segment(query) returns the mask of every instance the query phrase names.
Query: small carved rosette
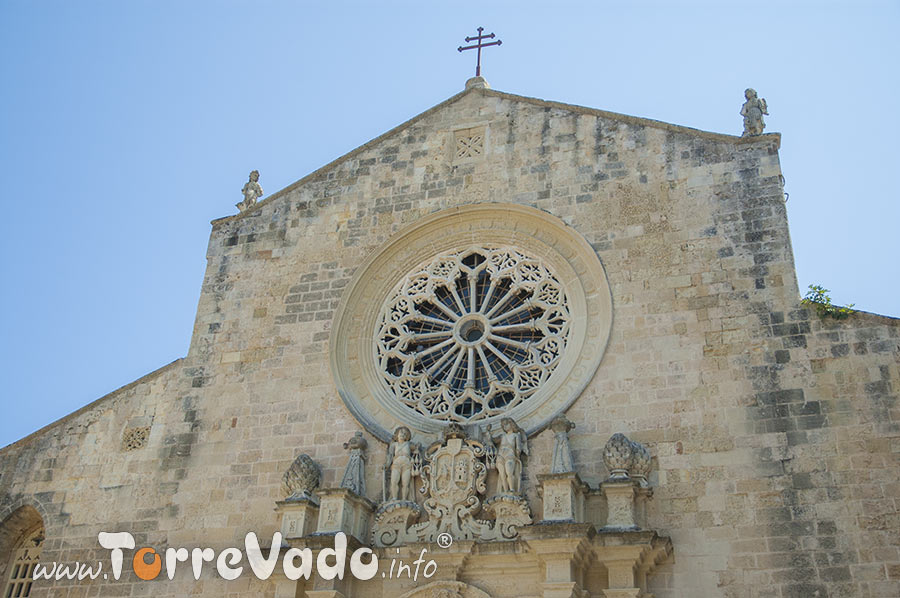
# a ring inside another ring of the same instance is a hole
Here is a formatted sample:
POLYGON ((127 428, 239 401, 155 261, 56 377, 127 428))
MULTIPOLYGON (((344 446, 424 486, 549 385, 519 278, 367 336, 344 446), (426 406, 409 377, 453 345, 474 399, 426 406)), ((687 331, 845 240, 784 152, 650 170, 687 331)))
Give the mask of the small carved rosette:
POLYGON ((603 455, 603 459, 606 466, 610 473, 609 481, 626 481, 630 479, 628 470, 632 469, 634 460, 634 449, 630 440, 624 435, 620 433, 616 433, 609 440, 605 446, 603 455))
POLYGON ((284 474, 282 480, 284 489, 287 495, 287 500, 312 499, 313 497, 312 492, 319 486, 321 474, 318 466, 309 455, 304 453, 297 456, 289 468, 284 474))

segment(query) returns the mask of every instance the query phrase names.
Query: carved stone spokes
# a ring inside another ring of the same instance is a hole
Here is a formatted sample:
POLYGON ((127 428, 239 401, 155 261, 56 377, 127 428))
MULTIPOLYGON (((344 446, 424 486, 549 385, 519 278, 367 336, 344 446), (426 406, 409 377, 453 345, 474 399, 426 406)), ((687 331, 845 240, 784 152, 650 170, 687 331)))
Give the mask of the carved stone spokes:
POLYGON ((454 422, 474 422, 502 414, 534 395, 561 362, 569 334, 570 305, 562 284, 544 263, 513 248, 477 246, 441 254, 414 270, 398 284, 383 307, 375 337, 376 355, 382 379, 401 403, 426 417, 454 422))

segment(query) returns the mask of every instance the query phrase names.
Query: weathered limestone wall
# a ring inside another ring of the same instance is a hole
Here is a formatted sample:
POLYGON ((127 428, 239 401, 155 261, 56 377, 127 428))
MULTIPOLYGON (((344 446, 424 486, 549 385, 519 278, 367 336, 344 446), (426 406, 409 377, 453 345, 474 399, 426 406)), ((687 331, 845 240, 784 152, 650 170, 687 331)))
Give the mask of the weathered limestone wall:
MULTIPOLYGON (((42 561, 108 560, 108 551, 98 549, 97 534, 101 531, 134 530, 136 539, 163 544, 168 524, 173 524, 171 498, 185 477, 193 425, 190 405, 177 400, 182 373, 183 360, 179 359, 0 451, 0 523, 0 578, 5 585, 8 556, 22 532, 34 522, 27 514, 42 518, 46 531, 42 561), (125 449, 126 431, 150 427, 143 448, 125 449)), ((85 590, 87 582, 78 585, 85 590)))
MULTIPOLYGON (((359 427, 335 392, 327 362, 332 314, 355 269, 403 226, 442 208, 478 202, 508 202, 534 206, 561 218, 590 241, 605 266, 613 295, 613 328, 607 352, 591 385, 566 414, 577 425, 570 439, 580 476, 594 487, 606 476, 600 451, 611 434, 621 431, 648 446, 655 458, 650 526, 673 539, 675 557, 653 580, 656 596, 894 596, 900 579, 897 397, 900 326, 896 320, 862 314, 840 324, 823 323, 800 306, 780 181, 777 135, 741 139, 474 89, 436 108, 266 200, 252 212, 215 221, 191 347, 184 361, 76 417, 77 431, 61 427, 0 452, 4 514, 28 500, 40 503, 49 536, 43 560, 97 559, 96 531, 111 527, 143 533, 138 540, 154 546, 240 546, 248 530, 268 537, 279 527, 272 503, 281 498, 280 477, 298 452, 307 452, 324 467, 324 486, 337 485, 347 457, 341 446, 359 427), (485 126, 487 131, 486 157, 453 163, 454 129, 485 126), (122 431, 133 417, 154 417, 147 448, 121 453, 122 431)), ((153 581, 154 595, 266 593, 272 588, 246 574, 237 581, 153 581)), ((539 513, 533 477, 549 470, 551 432, 532 438, 529 497, 539 513)), ((373 499, 379 494, 384 445, 369 435, 368 490, 373 499)), ((531 596, 533 583, 489 584, 499 596, 531 596)), ((92 584, 60 581, 47 596, 71 586, 75 595, 92 584)), ((117 584, 116 595, 146 592, 146 581, 128 588, 117 584)))

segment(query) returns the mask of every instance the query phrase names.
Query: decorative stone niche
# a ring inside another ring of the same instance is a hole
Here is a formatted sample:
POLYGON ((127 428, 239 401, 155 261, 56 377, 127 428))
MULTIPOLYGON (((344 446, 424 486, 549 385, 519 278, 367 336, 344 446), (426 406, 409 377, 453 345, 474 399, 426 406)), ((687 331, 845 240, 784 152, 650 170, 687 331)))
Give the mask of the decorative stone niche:
POLYGON ((121 445, 123 451, 131 451, 143 448, 149 440, 151 426, 147 425, 148 426, 128 427, 124 430, 121 445))
POLYGON ((463 129, 458 129, 453 132, 454 144, 453 163, 457 164, 476 161, 482 159, 486 153, 487 145, 487 127, 482 125, 463 129))

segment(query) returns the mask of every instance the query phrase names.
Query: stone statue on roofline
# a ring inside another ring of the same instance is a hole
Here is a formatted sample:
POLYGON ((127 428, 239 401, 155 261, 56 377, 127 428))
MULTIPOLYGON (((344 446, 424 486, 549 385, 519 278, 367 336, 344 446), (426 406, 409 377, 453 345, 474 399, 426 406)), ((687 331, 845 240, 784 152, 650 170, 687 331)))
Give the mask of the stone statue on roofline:
POLYGON ((760 135, 763 133, 765 126, 763 115, 768 115, 766 101, 757 97, 757 92, 751 88, 745 89, 745 96, 746 100, 741 109, 740 113, 744 117, 743 121, 744 129, 742 136, 751 136, 760 135))
POLYGON ((250 173, 248 182, 242 187, 242 192, 244 200, 236 204, 240 212, 244 212, 256 204, 258 198, 262 197, 263 190, 259 183, 259 170, 254 170, 250 173))

